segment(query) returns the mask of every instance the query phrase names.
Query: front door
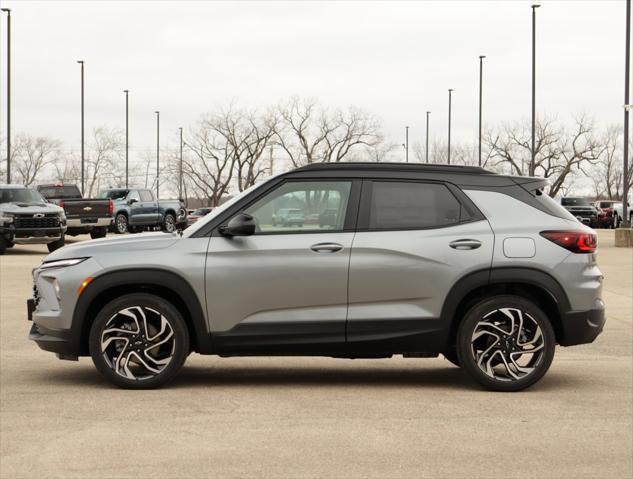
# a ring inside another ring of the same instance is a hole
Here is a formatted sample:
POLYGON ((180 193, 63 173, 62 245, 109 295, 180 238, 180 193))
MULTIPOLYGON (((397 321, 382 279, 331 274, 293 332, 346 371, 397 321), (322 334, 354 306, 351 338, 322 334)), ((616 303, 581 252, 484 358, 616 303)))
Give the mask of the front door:
POLYGON ((357 206, 350 199, 360 186, 352 181, 298 181, 288 180, 274 187, 242 210, 254 217, 258 226, 255 235, 243 237, 212 236, 209 243, 206 270, 207 307, 214 344, 221 354, 268 352, 301 354, 320 353, 344 348, 347 307, 347 287, 350 252, 357 206), (272 220, 279 216, 279 210, 294 211, 292 221, 281 223, 272 220))
POLYGON ((357 232, 353 244, 350 263, 349 304, 347 335, 350 350, 379 350, 383 347, 383 352, 432 352, 443 344, 449 326, 441 320, 441 312, 449 290, 460 278, 472 272, 490 269, 494 236, 489 224, 460 191, 443 183, 404 181, 368 181, 364 183, 357 232))

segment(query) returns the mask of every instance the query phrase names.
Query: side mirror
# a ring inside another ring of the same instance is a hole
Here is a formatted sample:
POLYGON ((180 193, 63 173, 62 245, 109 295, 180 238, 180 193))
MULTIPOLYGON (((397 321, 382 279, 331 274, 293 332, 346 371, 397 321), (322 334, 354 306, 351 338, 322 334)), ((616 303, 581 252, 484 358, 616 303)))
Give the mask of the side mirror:
POLYGON ((219 232, 223 235, 232 237, 235 236, 249 236, 255 233, 256 229, 256 224, 254 219, 250 214, 241 213, 231 219, 227 225, 220 227, 219 232))
POLYGON ((138 200, 134 198, 132 198, 128 200, 127 203, 129 206, 133 205, 133 204, 138 202, 138 200))

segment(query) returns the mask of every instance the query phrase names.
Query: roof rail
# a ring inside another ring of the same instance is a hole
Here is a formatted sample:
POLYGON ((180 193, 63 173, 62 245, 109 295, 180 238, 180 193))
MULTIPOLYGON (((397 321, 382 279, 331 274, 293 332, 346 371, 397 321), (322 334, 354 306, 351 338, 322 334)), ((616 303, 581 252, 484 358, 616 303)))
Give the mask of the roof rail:
POLYGON ((341 169, 364 170, 377 170, 414 171, 443 172, 472 174, 496 174, 480 167, 470 166, 440 164, 404 163, 386 162, 384 163, 372 162, 335 162, 331 163, 313 163, 297 168, 292 171, 302 171, 337 170, 341 169))

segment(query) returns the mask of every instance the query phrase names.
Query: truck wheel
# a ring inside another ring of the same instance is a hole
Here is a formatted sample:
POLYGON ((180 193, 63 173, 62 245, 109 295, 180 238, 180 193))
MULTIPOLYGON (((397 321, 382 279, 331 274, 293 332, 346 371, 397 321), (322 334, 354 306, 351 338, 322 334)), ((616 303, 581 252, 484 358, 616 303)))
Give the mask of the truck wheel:
POLYGON ((0 255, 3 255, 5 252, 7 247, 7 243, 5 239, 5 238, 0 236, 0 255))
POLYGON ((118 234, 122 234, 127 233, 129 229, 128 224, 128 220, 126 215, 122 213, 120 213, 116 215, 114 228, 115 226, 115 232, 118 234))
POLYGON ((63 234, 60 239, 53 242, 47 244, 48 252, 52 252, 64 246, 65 242, 65 237, 63 234))
POLYGON ((176 221, 174 215, 170 213, 169 213, 165 215, 162 227, 163 231, 170 233, 172 233, 176 231, 176 221))
POLYGON ((97 227, 99 228, 94 228, 90 233, 91 238, 94 239, 102 238, 106 236, 107 232, 107 231, 106 227, 97 227))

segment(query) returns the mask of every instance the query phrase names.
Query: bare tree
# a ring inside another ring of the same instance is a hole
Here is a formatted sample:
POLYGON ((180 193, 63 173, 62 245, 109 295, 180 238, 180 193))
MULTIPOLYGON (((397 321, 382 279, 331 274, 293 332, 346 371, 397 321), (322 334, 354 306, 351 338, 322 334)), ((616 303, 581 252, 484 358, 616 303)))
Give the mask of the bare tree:
POLYGON ((277 142, 286 153, 295 167, 316 162, 339 162, 346 158, 352 151, 361 146, 373 148, 381 144, 383 140, 378 120, 355 107, 349 107, 347 111, 337 110, 331 112, 319 107, 316 100, 304 100, 294 97, 288 103, 279 106, 279 110, 281 127, 277 133, 277 142))
POLYGON ((57 140, 49 137, 34 137, 22 134, 16 136, 12 161, 12 169, 17 172, 16 177, 22 183, 27 186, 32 185, 48 166, 53 164, 58 158, 61 143, 57 140))
MULTIPOLYGON (((596 137, 593 121, 585 116, 581 116, 576 119, 574 128, 569 130, 548 119, 537 122, 536 136, 535 174, 550 179, 550 185, 548 194, 553 197, 561 192, 566 181, 570 181, 574 173, 580 171, 586 174, 584 168, 596 162, 602 153, 604 148, 596 137)), ((509 165, 514 174, 521 175, 527 173, 530 160, 530 142, 531 136, 530 125, 526 122, 503 126, 499 132, 489 132, 486 137, 486 143, 490 151, 490 158, 495 166, 509 165)))
POLYGON ((88 149, 88 153, 85 163, 85 175, 86 181, 84 194, 89 197, 93 196, 101 186, 102 180, 109 180, 110 185, 113 183, 118 185, 122 184, 124 176, 124 170, 120 167, 124 142, 123 136, 121 131, 101 126, 103 127, 94 128, 92 142, 88 149))

